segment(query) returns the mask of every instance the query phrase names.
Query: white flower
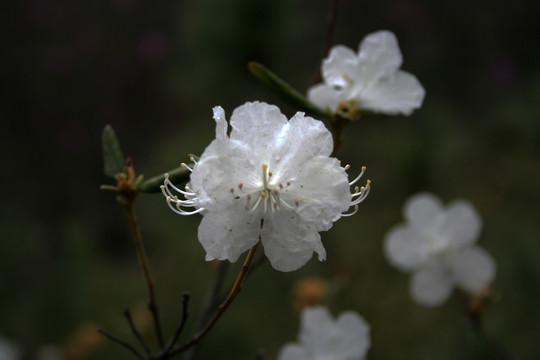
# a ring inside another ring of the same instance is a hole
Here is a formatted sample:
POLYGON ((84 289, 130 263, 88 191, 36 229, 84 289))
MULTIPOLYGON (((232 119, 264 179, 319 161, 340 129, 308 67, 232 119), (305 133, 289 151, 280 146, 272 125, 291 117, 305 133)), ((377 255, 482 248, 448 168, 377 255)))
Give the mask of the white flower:
POLYGON ((363 318, 353 311, 343 312, 335 322, 325 307, 315 307, 313 308, 305 308, 302 313, 301 326, 298 344, 288 343, 282 348, 278 357, 279 360, 359 360, 364 358, 370 345, 370 328, 363 318))
POLYGON ((162 190, 171 209, 182 215, 200 213, 204 216, 199 227, 198 237, 207 254, 206 260, 218 259, 234 262, 243 253, 261 241, 266 255, 275 269, 282 271, 292 271, 304 265, 316 251, 321 262, 327 256, 318 232, 330 229, 334 221, 338 220, 353 205, 357 211, 357 204, 364 200, 369 191, 369 180, 366 187, 357 188, 351 195, 350 186, 357 182, 365 170, 354 180, 349 183, 346 172, 337 159, 329 157, 333 147, 332 136, 321 122, 297 113, 289 122, 276 106, 258 102, 244 104, 233 112, 230 122, 232 129, 228 136, 224 110, 220 107, 214 107, 214 118, 216 122, 216 138, 205 150, 193 167, 189 183, 185 190, 178 189, 166 179, 162 190), (184 201, 173 195, 173 190, 183 195, 184 201), (191 212, 184 209, 190 207, 195 208, 191 212))
POLYGON ((487 252, 475 245, 481 228, 481 219, 470 202, 462 200, 455 201, 444 208, 439 199, 429 193, 420 193, 410 198, 404 206, 404 216, 407 223, 396 226, 387 233, 384 242, 386 255, 390 263, 404 271, 412 272, 410 291, 414 300, 422 305, 435 306, 445 301, 455 285, 466 292, 475 293, 485 289, 492 281, 495 275, 495 262, 487 252))
POLYGON ((360 45, 357 55, 353 50, 341 45, 334 46, 331 50, 328 58, 324 59, 322 66, 322 74, 324 83, 313 86, 308 91, 308 99, 320 107, 328 107, 335 112, 338 105, 343 101, 351 101, 360 108, 391 115, 401 114, 410 115, 414 109, 419 108, 423 101, 425 91, 415 76, 407 72, 399 70, 402 63, 402 56, 395 35, 388 31, 379 31, 366 36, 360 45))

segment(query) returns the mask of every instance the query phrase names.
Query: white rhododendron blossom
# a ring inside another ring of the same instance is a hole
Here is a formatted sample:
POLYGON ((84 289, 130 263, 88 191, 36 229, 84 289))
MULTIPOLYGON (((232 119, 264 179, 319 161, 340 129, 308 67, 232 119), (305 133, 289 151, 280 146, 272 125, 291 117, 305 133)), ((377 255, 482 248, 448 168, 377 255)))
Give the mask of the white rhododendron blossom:
POLYGON ((7 340, 0 337, 0 360, 17 360, 21 359, 20 352, 18 349, 14 344, 7 340))
POLYGON ((428 193, 420 193, 410 198, 405 204, 404 213, 406 223, 394 227, 386 235, 384 243, 386 255, 390 263, 404 271, 412 272, 410 287, 411 296, 417 303, 428 306, 436 306, 445 301, 452 291, 454 285, 469 293, 477 293, 487 288, 494 279, 496 267, 494 260, 486 251, 475 245, 481 228, 481 220, 471 203, 463 200, 457 200, 444 207, 438 198, 428 193))
POLYGON ((323 60, 322 71, 323 83, 311 87, 308 91, 308 98, 315 104, 323 108, 328 107, 335 112, 339 104, 345 101, 354 103, 358 108, 391 115, 401 114, 410 115, 415 109, 420 107, 424 99, 425 91, 415 76, 399 69, 402 63, 402 57, 395 35, 389 31, 379 31, 366 36, 360 45, 358 53, 342 45, 335 46, 331 49, 328 57, 323 60))
POLYGON ((356 212, 358 204, 364 200, 369 191, 369 180, 365 187, 350 189, 361 177, 365 169, 350 183, 346 171, 349 167, 342 167, 337 159, 330 157, 333 147, 332 135, 322 123, 299 112, 288 121, 278 107, 259 102, 243 104, 233 112, 230 122, 231 130, 229 135, 224 110, 220 107, 214 107, 214 118, 216 122, 216 138, 205 150, 193 167, 189 183, 184 190, 177 188, 166 178, 162 190, 171 209, 180 215, 202 214, 203 218, 198 231, 198 239, 206 251, 206 260, 214 259, 236 261, 240 255, 261 241, 266 255, 275 269, 282 271, 290 271, 300 268, 316 253, 321 261, 327 257, 318 232, 328 230, 337 219, 356 212), (344 215, 353 206, 353 212, 344 215))
POLYGON ((337 320, 333 319, 326 308, 322 307, 315 307, 313 308, 305 308, 302 313, 300 334, 298 343, 294 343, 286 344, 281 350, 278 357, 279 360, 363 360, 370 346, 370 328, 363 318, 356 313, 351 311, 342 313, 337 320))

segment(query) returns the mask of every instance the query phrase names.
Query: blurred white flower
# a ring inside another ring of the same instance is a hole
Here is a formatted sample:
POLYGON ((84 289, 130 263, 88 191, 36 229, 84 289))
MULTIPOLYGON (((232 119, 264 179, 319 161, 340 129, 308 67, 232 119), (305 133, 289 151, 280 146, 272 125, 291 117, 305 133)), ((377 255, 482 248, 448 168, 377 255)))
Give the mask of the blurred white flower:
POLYGON ((399 70, 402 63, 402 56, 395 35, 389 31, 380 31, 367 35, 361 43, 357 54, 351 49, 341 45, 334 46, 331 50, 329 56, 323 60, 322 69, 322 75, 324 83, 313 86, 308 91, 308 99, 320 107, 329 107, 334 113, 340 103, 351 101, 360 108, 391 115, 401 114, 409 115, 422 104, 425 91, 415 76, 407 72, 399 70))
POLYGON ((356 212, 358 204, 365 199, 369 191, 369 180, 365 187, 357 188, 351 193, 349 188, 361 178, 365 168, 355 180, 349 182, 346 171, 348 166, 342 167, 337 159, 329 157, 333 147, 332 136, 322 123, 299 112, 288 121, 276 106, 258 102, 244 104, 234 111, 230 122, 232 129, 228 136, 224 110, 220 107, 214 107, 214 118, 216 122, 216 138, 205 150, 193 167, 189 183, 185 190, 178 189, 166 179, 162 190, 171 209, 182 216, 200 213, 204 216, 199 227, 198 237, 207 254, 206 260, 214 259, 236 261, 239 256, 261 240, 266 255, 275 269, 282 271, 291 271, 303 266, 317 252, 320 261, 325 260, 326 254, 318 232, 330 229, 334 221, 356 212), (356 209, 350 214, 342 214, 352 206, 356 209), (175 196, 174 192, 181 194, 182 200, 175 196))
POLYGON ((0 338, 0 360, 18 360, 21 358, 20 353, 16 345, 1 337, 0 338))
POLYGON ((299 342, 286 344, 281 350, 278 357, 279 360, 363 360, 370 346, 370 328, 363 318, 353 311, 343 312, 335 322, 325 307, 315 307, 313 308, 305 308, 302 313, 300 334, 299 335, 299 342))
POLYGON ((463 200, 454 201, 444 208, 439 199, 429 193, 421 193, 409 198, 404 207, 404 215, 406 223, 394 227, 386 234, 384 243, 385 253, 390 263, 403 271, 412 272, 410 291, 414 301, 426 306, 436 306, 445 301, 452 291, 454 285, 469 293, 477 293, 487 288, 494 278, 496 266, 491 256, 481 248, 475 245, 481 228, 481 220, 471 203, 463 200))

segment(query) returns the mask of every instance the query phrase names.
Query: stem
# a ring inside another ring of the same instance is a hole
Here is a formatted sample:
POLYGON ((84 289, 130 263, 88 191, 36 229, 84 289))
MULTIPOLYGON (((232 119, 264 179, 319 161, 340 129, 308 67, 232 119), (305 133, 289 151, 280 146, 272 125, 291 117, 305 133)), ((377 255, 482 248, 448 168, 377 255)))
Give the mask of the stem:
POLYGON ((97 331, 109 339, 119 344, 127 349, 132 352, 135 356, 141 360, 145 360, 145 358, 130 344, 124 341, 117 338, 101 329, 102 328, 97 328, 97 331))
POLYGON ((330 123, 331 131, 333 139, 334 147, 331 155, 333 158, 336 154, 342 142, 341 135, 342 132, 345 126, 349 121, 349 120, 342 117, 336 114, 335 114, 331 122, 330 123))
MULTIPOLYGON (((327 30, 325 42, 325 45, 323 49, 322 56, 323 59, 327 57, 328 54, 333 43, 335 28, 336 21, 339 4, 339 0, 332 0, 331 4, 329 17, 327 19, 327 30)), ((312 85, 316 84, 322 81, 321 67, 320 66, 312 82, 312 85)))
MULTIPOLYGON (((218 303, 218 297, 221 291, 222 286, 225 279, 225 276, 230 265, 230 263, 226 261, 221 261, 218 266, 218 267, 214 281, 207 296, 199 321, 196 328, 197 332, 202 330, 205 326, 212 310, 218 303)), ((195 356, 196 346, 195 344, 183 355, 182 359, 187 360, 191 360, 195 356)), ((251 267, 252 271, 255 264, 254 263, 251 267)))
POLYGON ((472 323, 473 328, 477 334, 482 340, 487 348, 489 352, 493 357, 493 359, 508 360, 514 360, 514 358, 506 348, 500 342, 493 338, 485 331, 482 320, 482 315, 480 310, 469 310, 468 313, 470 319, 472 323))
POLYGON ((217 311, 202 330, 195 334, 192 338, 182 345, 174 349, 167 354, 170 356, 179 353, 189 348, 194 345, 199 341, 212 329, 214 325, 219 319, 234 300, 238 293, 242 290, 242 286, 260 242, 260 237, 259 242, 251 248, 245 261, 227 297, 221 305, 220 304, 217 311))
POLYGON ((144 339, 139 332, 136 327, 133 321, 130 311, 126 308, 124 311, 124 315, 126 318, 132 332, 144 348, 147 354, 150 355, 151 353, 149 348, 144 339))
POLYGON ((155 285, 150 272, 149 264, 143 244, 139 223, 135 214, 134 205, 134 198, 128 200, 125 206, 124 206, 134 238, 134 242, 137 252, 139 261, 148 289, 148 307, 153 316, 157 338, 160 348, 164 346, 163 336, 161 331, 161 327, 159 317, 159 312, 156 299, 155 289, 155 285))

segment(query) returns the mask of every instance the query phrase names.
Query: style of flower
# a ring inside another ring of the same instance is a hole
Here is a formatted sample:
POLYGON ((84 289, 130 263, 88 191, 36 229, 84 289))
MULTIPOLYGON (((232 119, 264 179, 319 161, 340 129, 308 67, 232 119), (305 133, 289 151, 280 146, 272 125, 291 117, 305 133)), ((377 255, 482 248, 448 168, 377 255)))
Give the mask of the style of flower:
POLYGON ((370 346, 370 328, 363 318, 353 311, 343 312, 335 322, 325 307, 320 307, 306 308, 302 311, 301 322, 301 328, 299 336, 299 343, 290 343, 285 345, 281 350, 278 357, 279 360, 363 360, 370 346))
POLYGON ((403 271, 412 272, 410 287, 411 296, 417 303, 427 306, 435 306, 444 302, 450 294, 454 285, 471 294, 479 293, 486 289, 494 278, 496 267, 494 260, 486 251, 475 245, 481 228, 481 220, 471 203, 463 200, 454 201, 444 208, 439 199, 429 193, 421 193, 409 198, 404 207, 404 216, 407 222, 394 227, 386 234, 384 242, 385 253, 390 263, 403 271))
POLYGON ((202 214, 203 218, 198 231, 198 238, 206 252, 206 260, 223 260, 236 261, 240 255, 261 241, 266 255, 275 269, 282 271, 296 270, 305 264, 315 251, 320 261, 325 260, 326 254, 318 232, 328 230, 339 217, 354 214, 369 192, 369 179, 366 185, 351 192, 349 187, 359 181, 365 170, 365 166, 357 178, 349 182, 346 171, 350 166, 342 167, 336 158, 329 157, 333 147, 332 136, 322 123, 299 112, 288 121, 278 107, 259 102, 243 104, 233 112, 230 122, 232 129, 228 136, 224 110, 220 107, 214 107, 214 118, 216 122, 216 138, 205 150, 199 160, 192 159, 195 164, 191 170, 190 181, 184 190, 177 188, 166 178, 162 190, 171 209, 180 215, 202 214), (351 207, 355 207, 352 213, 343 214, 351 207), (185 199, 180 199, 175 192, 185 199))
POLYGON ((399 69, 402 63, 402 57, 396 37, 392 32, 383 30, 367 35, 361 43, 357 55, 353 50, 342 45, 333 46, 328 57, 323 60, 322 67, 322 75, 324 83, 313 86, 308 91, 308 98, 315 104, 324 108, 329 107, 332 112, 336 112, 339 106, 350 103, 359 108, 391 115, 401 114, 409 115, 422 104, 425 91, 415 76, 399 69))

